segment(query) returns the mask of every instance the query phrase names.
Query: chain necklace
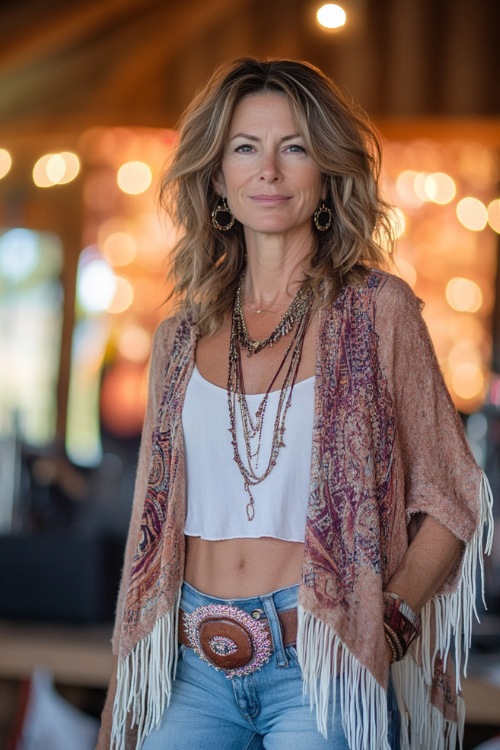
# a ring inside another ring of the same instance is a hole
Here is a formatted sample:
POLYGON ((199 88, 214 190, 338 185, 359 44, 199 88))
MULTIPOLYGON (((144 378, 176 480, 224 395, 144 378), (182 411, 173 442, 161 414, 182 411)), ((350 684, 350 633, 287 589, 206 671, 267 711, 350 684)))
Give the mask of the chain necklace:
MULTIPOLYGON (((233 311, 230 344, 227 392, 230 423, 231 442, 235 460, 244 481, 244 488, 250 498, 246 506, 246 513, 249 521, 253 520, 255 513, 254 499, 251 488, 267 478, 276 464, 279 451, 285 445, 284 440, 286 415, 291 403, 293 388, 296 381, 304 340, 311 314, 312 294, 309 289, 305 298, 306 302, 300 314, 295 313, 294 322, 298 319, 298 325, 279 365, 253 418, 249 410, 245 392, 241 356, 242 344, 238 335, 238 314, 236 301, 233 311), (267 466, 262 472, 258 473, 264 418, 270 393, 290 354, 290 360, 283 384, 280 390, 277 410, 274 422, 271 448, 267 466), (243 463, 238 444, 236 425, 236 409, 238 405, 240 413, 247 466, 243 463), (250 442, 257 439, 257 446, 254 451, 250 442)), ((281 333, 276 340, 285 334, 281 333)), ((265 347, 261 346, 256 351, 265 347)))
POLYGON ((292 329, 296 321, 302 318, 310 304, 311 298, 309 285, 303 285, 296 294, 288 308, 275 329, 267 338, 260 340, 252 340, 249 335, 246 327, 241 300, 243 277, 237 289, 233 313, 233 322, 239 346, 249 351, 247 356, 250 357, 268 346, 272 347, 278 340, 289 333, 292 329))

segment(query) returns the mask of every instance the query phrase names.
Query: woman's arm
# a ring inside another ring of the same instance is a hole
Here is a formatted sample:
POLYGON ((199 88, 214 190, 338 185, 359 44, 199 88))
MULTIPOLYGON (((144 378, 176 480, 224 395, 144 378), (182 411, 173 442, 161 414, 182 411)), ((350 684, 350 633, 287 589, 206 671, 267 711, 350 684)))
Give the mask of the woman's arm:
POLYGON ((438 521, 431 516, 426 516, 419 530, 412 541, 399 567, 386 586, 386 591, 394 593, 401 597, 413 611, 418 613, 432 596, 439 590, 458 560, 463 549, 463 543, 438 521))

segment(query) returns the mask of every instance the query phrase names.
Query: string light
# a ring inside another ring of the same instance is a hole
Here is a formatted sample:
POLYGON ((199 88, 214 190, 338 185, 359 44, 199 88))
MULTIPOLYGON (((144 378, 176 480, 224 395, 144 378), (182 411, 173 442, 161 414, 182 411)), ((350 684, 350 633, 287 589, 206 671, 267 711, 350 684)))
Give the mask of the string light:
POLYGON ((438 172, 427 175, 424 181, 424 189, 429 201, 442 205, 450 203, 456 195, 456 185, 452 177, 443 172, 438 172))
POLYGON ((458 365, 453 371, 451 381, 452 387, 456 394, 463 399, 468 400, 476 397, 482 392, 484 385, 484 377, 480 368, 475 364, 470 362, 466 362, 458 365))
POLYGON ((488 218, 488 222, 491 228, 496 232, 500 234, 500 199, 493 199, 488 206, 487 210, 488 218))
POLYGON ((58 185, 67 184, 76 178, 80 170, 80 162, 78 156, 71 152, 62 152, 58 153, 48 153, 39 158, 35 164, 33 170, 33 180, 36 186, 42 188, 46 188, 58 185))
POLYGON ((141 161, 131 161, 122 165, 119 169, 117 175, 117 183, 119 188, 124 192, 128 194, 135 195, 145 192, 150 186, 152 182, 152 172, 150 167, 145 163, 141 161))
POLYGON ((479 199, 472 197, 465 197, 458 202, 456 209, 457 218, 464 227, 472 231, 482 231, 485 227, 488 221, 488 213, 486 207, 479 199))
POLYGON ((459 277, 455 277, 450 280, 446 287, 446 299, 449 305, 455 310, 461 312, 476 312, 481 308, 483 301, 483 296, 481 290, 477 284, 470 279, 459 277))
POLYGON ((125 312, 132 305, 134 297, 134 293, 132 285, 129 280, 120 276, 116 276, 114 280, 115 282, 115 286, 113 298, 105 308, 107 312, 114 314, 119 314, 125 312))
POLYGON ((336 4, 325 4, 319 8, 316 15, 318 23, 324 28, 331 30, 341 28, 346 24, 347 16, 345 10, 340 6, 336 4))
POLYGON ((9 152, 5 149, 0 149, 0 179, 6 176, 10 170, 12 165, 12 158, 9 152))
POLYGON ((104 240, 102 246, 103 254, 113 266, 123 266, 127 265, 133 261, 137 253, 137 243, 133 236, 127 232, 121 231, 117 231, 108 235, 104 240))

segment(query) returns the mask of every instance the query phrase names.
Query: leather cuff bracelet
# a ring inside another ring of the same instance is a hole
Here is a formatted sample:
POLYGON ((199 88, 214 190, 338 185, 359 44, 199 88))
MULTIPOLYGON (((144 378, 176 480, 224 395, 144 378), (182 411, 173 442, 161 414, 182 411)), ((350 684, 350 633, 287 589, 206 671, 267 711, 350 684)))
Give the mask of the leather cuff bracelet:
POLYGON ((384 627, 386 639, 392 652, 392 662, 399 661, 404 658, 412 642, 420 635, 421 629, 421 617, 411 609, 397 594, 390 592, 384 592, 384 627))

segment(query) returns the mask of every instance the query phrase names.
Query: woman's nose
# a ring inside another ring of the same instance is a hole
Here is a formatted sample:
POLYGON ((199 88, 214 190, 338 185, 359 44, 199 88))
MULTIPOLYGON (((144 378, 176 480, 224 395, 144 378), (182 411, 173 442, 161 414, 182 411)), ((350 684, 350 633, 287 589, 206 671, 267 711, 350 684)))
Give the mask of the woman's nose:
POLYGON ((277 181, 280 179, 281 173, 275 153, 263 154, 261 165, 259 179, 263 181, 269 181, 267 182, 277 181))

